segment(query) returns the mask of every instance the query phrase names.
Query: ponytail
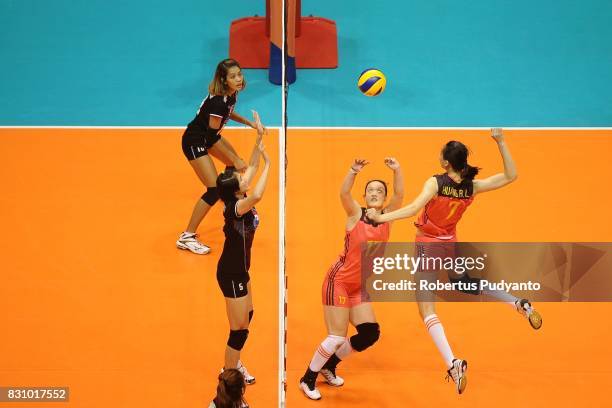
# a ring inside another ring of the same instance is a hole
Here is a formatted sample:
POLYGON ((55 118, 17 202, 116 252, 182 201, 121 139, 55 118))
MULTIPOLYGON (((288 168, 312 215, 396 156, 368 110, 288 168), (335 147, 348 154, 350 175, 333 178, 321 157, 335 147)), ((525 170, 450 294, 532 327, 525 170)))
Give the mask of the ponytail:
POLYGON ((217 395, 214 401, 217 407, 218 408, 241 408, 245 402, 243 396, 246 385, 244 377, 240 371, 236 369, 226 369, 218 377, 219 382, 217 388, 217 395))
POLYGON ((461 175, 462 179, 473 180, 478 173, 480 168, 468 164, 468 158, 469 152, 467 146, 458 141, 451 141, 446 144, 442 150, 442 156, 444 160, 448 161, 452 168, 461 175))
POLYGON ((466 163, 466 167, 462 170, 460 174, 463 180, 464 179, 473 180, 479 172, 480 168, 472 166, 466 163))

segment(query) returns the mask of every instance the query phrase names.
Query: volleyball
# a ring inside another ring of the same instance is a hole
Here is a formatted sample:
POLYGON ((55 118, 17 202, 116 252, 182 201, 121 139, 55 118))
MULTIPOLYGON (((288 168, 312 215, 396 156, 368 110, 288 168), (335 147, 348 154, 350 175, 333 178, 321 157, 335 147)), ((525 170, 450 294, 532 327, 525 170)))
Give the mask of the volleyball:
POLYGON ((386 77, 380 70, 371 68, 363 71, 360 75, 358 81, 358 87, 361 92, 367 96, 376 96, 383 92, 385 88, 386 84, 386 77))

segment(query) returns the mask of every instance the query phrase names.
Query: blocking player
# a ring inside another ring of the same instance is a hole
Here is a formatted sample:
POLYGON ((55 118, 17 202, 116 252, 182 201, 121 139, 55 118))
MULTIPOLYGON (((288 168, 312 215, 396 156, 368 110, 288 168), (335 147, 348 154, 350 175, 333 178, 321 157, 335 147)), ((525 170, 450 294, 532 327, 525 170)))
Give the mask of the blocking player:
POLYGON ((250 375, 240 360, 240 354, 249 334, 249 327, 253 314, 253 305, 249 271, 251 263, 251 249, 256 229, 259 223, 259 218, 254 206, 262 199, 268 179, 270 160, 261 140, 263 130, 260 130, 246 171, 242 174, 232 167, 228 167, 223 173, 218 176, 216 183, 220 197, 225 206, 224 215, 225 222, 223 230, 225 235, 224 247, 217 266, 217 281, 225 299, 227 316, 229 321, 230 331, 225 352, 224 369, 238 368, 244 376, 247 384, 255 383, 255 378, 250 375), (264 167, 260 176, 251 193, 247 196, 250 184, 257 172, 261 155, 264 160, 264 167))

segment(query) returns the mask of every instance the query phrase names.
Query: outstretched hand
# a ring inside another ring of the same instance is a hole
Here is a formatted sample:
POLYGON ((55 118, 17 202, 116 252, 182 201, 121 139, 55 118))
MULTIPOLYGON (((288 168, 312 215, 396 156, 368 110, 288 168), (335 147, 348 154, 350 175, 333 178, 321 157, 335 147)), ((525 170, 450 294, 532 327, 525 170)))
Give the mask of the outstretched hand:
POLYGON ((504 141, 504 137, 502 128, 492 128, 491 131, 491 137, 498 143, 504 141))
POLYGON ((363 159, 355 159, 351 167, 352 170, 357 173, 361 171, 369 162, 367 160, 363 159))
POLYGON ((385 165, 391 169, 392 170, 396 170, 400 168, 400 165, 398 161, 393 157, 386 157, 384 160, 385 165))
POLYGON ((262 123, 259 115, 257 111, 253 110, 252 110, 254 121, 253 126, 257 131, 259 137, 260 137, 264 134, 267 134, 267 129, 262 123))

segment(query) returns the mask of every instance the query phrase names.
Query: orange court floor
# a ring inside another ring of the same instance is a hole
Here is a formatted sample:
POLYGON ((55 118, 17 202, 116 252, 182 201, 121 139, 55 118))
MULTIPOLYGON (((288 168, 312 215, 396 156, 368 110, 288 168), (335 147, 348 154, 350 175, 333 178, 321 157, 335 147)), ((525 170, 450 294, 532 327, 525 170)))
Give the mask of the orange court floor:
MULTIPOLYGON (((221 204, 216 205, 200 227, 201 239, 212 247, 211 255, 200 256, 176 249, 175 241, 186 225, 193 206, 204 190, 181 151, 181 129, 0 129, 2 195, 0 199, 0 218, 4 231, 0 240, 2 259, 0 363, 0 386, 70 386, 70 407, 207 407, 214 396, 229 329, 223 298, 214 275, 223 243, 221 204)), ((255 314, 241 359, 258 381, 247 389, 246 397, 253 407, 272 407, 278 405, 278 131, 271 128, 265 142, 273 163, 265 196, 257 207, 261 220, 254 242, 251 272, 255 314)), ((256 132, 244 129, 227 129, 224 134, 243 157, 249 157, 256 132)), ((59 406, 55 403, 1 403, 2 407, 59 406)))
MULTIPOLYGON (((420 318, 415 303, 373 303, 381 329, 381 340, 363 353, 354 353, 339 365, 337 373, 347 381, 343 387, 334 388, 318 382, 323 398, 317 402, 308 400, 298 388, 298 384, 318 344, 326 336, 321 303, 321 287, 324 275, 343 248, 345 216, 339 198, 340 185, 354 158, 365 158, 372 162, 358 176, 353 191, 355 197, 361 197, 367 180, 378 177, 392 183, 392 172, 383 165, 384 156, 394 156, 401 162, 405 181, 405 203, 409 203, 420 191, 427 177, 441 172, 438 159, 441 147, 449 140, 461 140, 471 148, 470 163, 482 168, 482 177, 503 171, 501 157, 487 130, 289 129, 287 146, 289 162, 287 174, 287 262, 288 290, 287 407, 511 407, 610 406, 607 389, 612 382, 611 349, 612 327, 608 324, 612 303, 541 303, 535 305, 543 317, 543 328, 535 332, 525 319, 504 303, 438 303, 437 311, 455 355, 469 361, 467 389, 463 395, 457 395, 452 384, 445 381, 446 368, 420 318)), ((507 130, 506 139, 517 165, 519 177, 511 186, 476 197, 458 226, 458 238, 465 241, 511 242, 612 241, 611 191, 607 186, 609 158, 612 147, 612 130, 507 130)), ((400 220, 392 226, 391 241, 414 241, 413 220, 400 220)))
MULTIPOLYGON (((180 151, 180 129, 0 129, 2 194, 0 200, 0 217, 5 230, 0 242, 3 263, 0 302, 4 325, 0 342, 0 386, 70 386, 70 407, 205 407, 214 394, 228 331, 223 300, 215 279, 216 263, 223 244, 221 205, 217 205, 199 228, 203 240, 214 248, 209 256, 198 256, 175 249, 174 244, 203 188, 180 151)), ((320 290, 323 276, 342 248, 345 216, 337 196, 340 184, 355 156, 373 161, 358 178, 353 192, 359 197, 367 179, 375 177, 391 181, 391 173, 381 162, 386 155, 395 156, 403 166, 407 203, 417 194, 426 178, 437 172, 439 148, 449 139, 463 140, 473 151, 471 160, 486 176, 503 169, 495 145, 485 130, 289 130, 287 141, 286 238, 288 289, 287 408, 310 407, 480 406, 609 406, 605 390, 612 381, 611 327, 606 323, 612 310, 611 303, 537 303, 545 322, 538 333, 507 305, 491 303, 438 304, 438 313, 456 355, 469 361, 468 388, 460 397, 444 379, 445 368, 419 317, 415 304, 403 303, 374 303, 382 334, 380 342, 364 353, 352 355, 338 367, 347 384, 337 390, 320 384, 323 399, 317 403, 306 399, 296 385, 324 333, 320 290)), ((519 178, 512 186, 476 198, 459 225, 459 239, 466 241, 612 241, 611 191, 606 188, 608 155, 612 148, 611 130, 509 130, 506 139, 518 166, 519 178)), ((242 359, 258 381, 247 389, 247 399, 254 408, 278 406, 278 382, 278 132, 272 128, 265 142, 274 162, 265 196, 258 206, 261 221, 253 247, 252 282, 256 312, 242 359)), ((227 129, 224 134, 244 157, 250 153, 255 132, 244 129, 227 129)), ((397 221, 392 228, 391 241, 412 241, 415 232, 411 221, 397 221)), ((3 403, 9 408, 32 405, 3 403)))

